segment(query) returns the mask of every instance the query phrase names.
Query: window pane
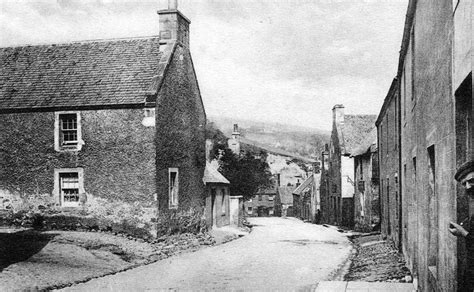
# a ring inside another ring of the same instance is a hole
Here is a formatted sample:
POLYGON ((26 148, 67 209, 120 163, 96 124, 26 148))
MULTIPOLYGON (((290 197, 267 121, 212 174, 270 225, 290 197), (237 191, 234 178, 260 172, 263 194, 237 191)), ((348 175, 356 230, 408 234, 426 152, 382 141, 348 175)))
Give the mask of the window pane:
POLYGON ((60 188, 61 194, 63 197, 63 201, 66 202, 78 202, 79 200, 79 180, 78 173, 61 173, 60 176, 60 188))

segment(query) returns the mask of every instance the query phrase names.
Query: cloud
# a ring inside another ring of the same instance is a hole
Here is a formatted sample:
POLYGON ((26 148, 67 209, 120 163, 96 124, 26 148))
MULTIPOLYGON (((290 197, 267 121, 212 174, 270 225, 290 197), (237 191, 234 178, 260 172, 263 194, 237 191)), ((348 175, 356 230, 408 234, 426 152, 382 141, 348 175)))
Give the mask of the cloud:
MULTIPOLYGON (((331 123, 331 107, 337 103, 343 103, 349 113, 364 113, 377 114, 396 71, 407 2, 402 0, 384 1, 279 1, 273 0, 253 1, 180 0, 179 8, 191 21, 191 50, 203 98, 208 115, 222 115, 330 129, 331 123)), ((167 7, 167 0, 152 1, 130 0, 59 0, 41 0, 43 1, 0 2, 0 46, 5 46, 78 40, 153 35, 158 34, 158 17, 155 10, 167 7)))

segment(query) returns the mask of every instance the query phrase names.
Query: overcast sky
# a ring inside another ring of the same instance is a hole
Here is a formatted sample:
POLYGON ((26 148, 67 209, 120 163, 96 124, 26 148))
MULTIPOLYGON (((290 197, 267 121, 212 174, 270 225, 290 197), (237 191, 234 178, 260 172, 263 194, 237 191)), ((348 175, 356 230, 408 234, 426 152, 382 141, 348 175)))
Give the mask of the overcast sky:
MULTIPOLYGON (((407 4, 406 0, 179 0, 179 8, 191 21, 191 50, 203 99, 208 116, 219 115, 291 124, 329 130, 331 126, 331 109, 334 104, 344 103, 346 113, 359 114, 378 114, 384 98, 395 75, 407 4)), ((0 47, 8 46, 90 39, 158 35, 158 16, 155 10, 167 8, 167 0, 145 1, 131 0, 0 0, 0 47)))

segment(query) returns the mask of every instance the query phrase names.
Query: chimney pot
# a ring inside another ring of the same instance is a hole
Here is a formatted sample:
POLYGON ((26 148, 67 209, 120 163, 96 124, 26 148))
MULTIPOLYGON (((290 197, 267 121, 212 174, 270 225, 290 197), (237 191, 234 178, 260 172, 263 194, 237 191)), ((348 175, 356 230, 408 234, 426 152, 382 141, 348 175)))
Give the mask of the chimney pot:
POLYGON ((168 9, 171 10, 177 10, 178 6, 178 0, 168 0, 168 9))

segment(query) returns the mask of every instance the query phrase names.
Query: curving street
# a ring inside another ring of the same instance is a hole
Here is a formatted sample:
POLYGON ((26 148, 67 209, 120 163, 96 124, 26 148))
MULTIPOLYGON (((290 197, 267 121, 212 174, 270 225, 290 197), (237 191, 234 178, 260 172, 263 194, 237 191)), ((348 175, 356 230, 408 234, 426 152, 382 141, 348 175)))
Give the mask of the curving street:
POLYGON ((114 275, 104 277, 64 289, 70 291, 119 291, 177 289, 182 290, 278 290, 313 289, 317 282, 332 278, 337 270, 345 263, 351 252, 351 245, 345 236, 333 229, 327 228, 320 225, 309 224, 293 218, 285 218, 270 217, 266 218, 250 218, 250 222, 255 225, 252 232, 244 237, 222 245, 203 249, 197 252, 179 255, 171 258, 114 275))

